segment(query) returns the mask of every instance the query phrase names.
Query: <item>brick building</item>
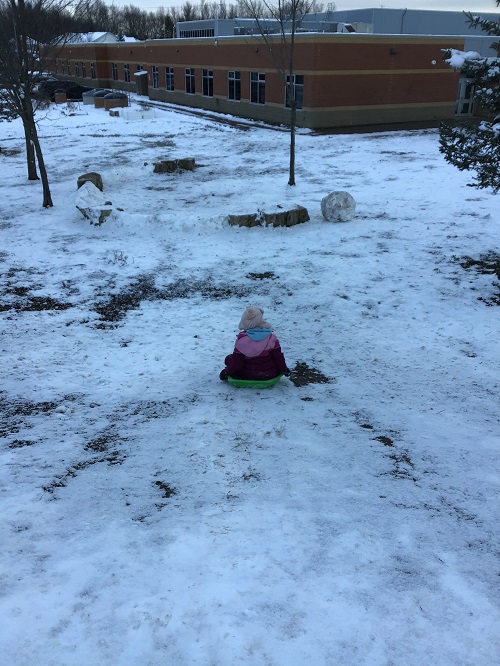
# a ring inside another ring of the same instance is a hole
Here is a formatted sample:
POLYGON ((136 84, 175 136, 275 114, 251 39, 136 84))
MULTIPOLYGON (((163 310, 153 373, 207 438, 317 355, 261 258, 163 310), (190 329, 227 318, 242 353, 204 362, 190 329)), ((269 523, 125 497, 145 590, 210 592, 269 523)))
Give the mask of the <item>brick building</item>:
MULTIPOLYGON (((296 94, 298 101, 297 123, 299 127, 321 128, 447 119, 455 116, 459 75, 443 62, 442 49, 449 48, 464 49, 464 37, 322 33, 306 33, 296 35, 294 66, 296 94)), ((279 53, 280 37, 270 37, 271 50, 259 36, 211 37, 132 42, 67 44, 56 56, 54 73, 90 87, 103 87, 138 92, 153 99, 286 125, 289 117, 283 77, 277 70, 273 52, 279 53)))

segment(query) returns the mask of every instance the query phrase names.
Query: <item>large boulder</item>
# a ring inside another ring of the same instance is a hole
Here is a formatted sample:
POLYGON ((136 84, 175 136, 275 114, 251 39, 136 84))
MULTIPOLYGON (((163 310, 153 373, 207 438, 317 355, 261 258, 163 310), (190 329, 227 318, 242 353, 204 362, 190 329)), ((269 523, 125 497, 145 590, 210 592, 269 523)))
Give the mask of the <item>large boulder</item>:
POLYGON ((90 182, 102 192, 103 190, 103 184, 102 177, 99 173, 95 172, 90 172, 80 176, 77 181, 77 185, 78 189, 82 187, 86 182, 90 182))
POLYGON ((111 213, 113 209, 112 203, 108 201, 99 189, 91 182, 87 181, 78 189, 76 201, 76 206, 85 219, 89 220, 91 225, 100 226, 111 213))
POLYGON ((351 220, 355 216, 356 203, 353 197, 348 192, 342 191, 337 191, 331 193, 322 199, 321 204, 321 210, 325 220, 333 222, 343 222, 351 220))

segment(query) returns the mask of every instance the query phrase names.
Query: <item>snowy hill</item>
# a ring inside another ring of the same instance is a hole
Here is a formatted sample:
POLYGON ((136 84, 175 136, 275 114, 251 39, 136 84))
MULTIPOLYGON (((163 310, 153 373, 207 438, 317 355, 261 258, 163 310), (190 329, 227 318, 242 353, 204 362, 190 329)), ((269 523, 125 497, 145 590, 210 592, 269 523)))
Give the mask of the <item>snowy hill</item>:
POLYGON ((40 183, 27 181, 20 124, 1 122, 0 272, 2 328, 1 441, 2 583, 0 636, 4 663, 14 666, 192 666, 301 666, 309 663, 332 666, 492 666, 498 662, 500 627, 498 576, 499 530, 499 293, 498 196, 466 187, 469 177, 443 162, 435 130, 348 135, 297 135, 297 187, 286 187, 288 134, 280 129, 223 124, 165 108, 148 120, 128 121, 87 105, 52 107, 39 124, 55 207, 44 211, 40 183), (241 312, 250 303, 263 307, 279 338, 289 366, 326 380, 299 385, 285 378, 270 391, 240 391, 217 379, 225 354, 231 353, 241 312), (229 228, 225 216, 256 211, 277 203, 306 205, 312 221, 292 228, 229 228), (90 226, 75 207, 77 177, 87 171, 99 171, 114 212, 101 226, 90 226), (357 217, 349 223, 329 224, 321 219, 320 200, 333 190, 348 190, 357 201, 357 217), (195 157, 197 170, 154 175, 156 159, 195 157))

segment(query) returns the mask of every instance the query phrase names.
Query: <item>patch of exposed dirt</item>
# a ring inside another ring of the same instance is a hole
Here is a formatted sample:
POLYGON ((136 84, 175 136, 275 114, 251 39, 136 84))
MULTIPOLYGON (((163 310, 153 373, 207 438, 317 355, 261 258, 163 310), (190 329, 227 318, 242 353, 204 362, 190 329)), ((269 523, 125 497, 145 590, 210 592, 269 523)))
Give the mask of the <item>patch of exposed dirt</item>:
POLYGON ((399 479, 407 479, 416 482, 419 480, 414 473, 415 466, 411 459, 408 450, 404 450, 398 453, 392 453, 387 456, 393 463, 393 468, 389 471, 386 474, 399 479))
POLYGON ((177 494, 177 490, 168 484, 162 481, 155 481, 154 484, 162 493, 162 497, 166 499, 167 499, 177 494))
POLYGON ((308 366, 305 362, 297 362, 294 368, 291 370, 290 379, 295 386, 300 387, 315 383, 328 383, 333 381, 316 369, 308 366))
MULTIPOLYGON (((102 322, 115 323, 121 321, 129 311, 138 309, 143 301, 168 300, 192 298, 195 294, 211 300, 222 300, 234 297, 242 298, 248 295, 250 291, 247 287, 233 286, 218 286, 211 279, 201 280, 180 279, 164 288, 156 288, 154 275, 142 275, 132 282, 128 288, 117 294, 112 294, 107 301, 102 301, 93 308, 100 316, 102 322)), ((106 328, 106 325, 99 324, 99 328, 106 328)))
POLYGON ((89 442, 84 446, 84 450, 88 451, 92 451, 96 453, 103 453, 109 451, 110 445, 116 441, 117 437, 115 434, 105 433, 100 436, 95 438, 89 442))
POLYGON ((33 276, 39 273, 33 269, 26 269, 13 266, 5 274, 5 280, 2 285, 2 292, 3 302, 0 302, 0 312, 6 312, 10 311, 21 312, 26 312, 30 311, 37 312, 51 310, 65 310, 74 306, 70 303, 62 302, 50 296, 35 296, 31 295, 31 291, 41 289, 41 285, 34 281, 33 276))
MULTIPOLYGON (((500 254, 493 251, 482 255, 476 259, 468 256, 460 257, 453 257, 453 261, 457 262, 464 270, 475 270, 478 274, 495 275, 497 280, 500 281, 500 254)), ((488 306, 500 305, 500 282, 493 281, 493 285, 498 291, 489 297, 478 297, 478 299, 488 306)))
POLYGON ((145 421, 152 420, 150 419, 164 418, 172 414, 176 410, 175 406, 165 400, 159 401, 146 400, 138 402, 131 410, 129 415, 133 416, 138 416, 145 421))
POLYGON ((394 446, 393 440, 391 438, 381 435, 383 436, 378 436, 374 438, 375 440, 379 441, 384 444, 384 446, 390 447, 394 446))
MULTIPOLYGON (((24 298, 16 300, 12 303, 8 304, 0 304, 0 312, 4 312, 13 310, 17 312, 35 312, 59 310, 65 310, 74 306, 72 304, 59 301, 50 297, 26 296, 25 294, 17 293, 16 296, 24 296, 24 298)), ((19 292, 24 289, 20 287, 15 289, 19 292)))
POLYGON ((84 134, 81 136, 87 136, 93 138, 103 138, 107 139, 114 138, 122 138, 122 134, 110 133, 93 133, 91 134, 84 134))
MULTIPOLYGON (((153 485, 157 487, 161 491, 163 499, 168 500, 172 497, 177 494, 177 490, 169 484, 163 481, 155 481, 153 485)), ((168 502, 156 502, 155 507, 160 510, 167 506, 168 502)), ((146 518, 144 517, 137 519, 141 521, 146 518)))
POLYGON ((15 401, 3 401, 0 397, 0 408, 4 417, 8 418, 20 415, 24 416, 27 415, 31 415, 43 413, 49 413, 55 410, 58 404, 54 402, 41 402, 37 403, 29 401, 13 400, 15 401))
POLYGON ((249 472, 243 473, 241 478, 246 481, 255 480, 257 481, 261 479, 260 474, 257 472, 251 470, 247 471, 249 472))
POLYGON ((22 448, 27 446, 31 446, 37 443, 36 440, 22 440, 16 439, 11 442, 8 446, 8 448, 13 449, 22 448))
POLYGON ((274 279, 278 279, 278 275, 277 277, 273 272, 269 271, 268 272, 258 273, 247 273, 246 277, 253 280, 274 279))
POLYGON ((52 482, 45 486, 43 486, 43 490, 48 493, 53 494, 55 489, 65 487, 70 479, 76 477, 78 472, 85 470, 94 465, 104 463, 111 466, 124 464, 127 456, 117 449, 117 444, 126 440, 115 432, 110 430, 105 431, 90 441, 83 447, 84 451, 90 452, 98 455, 71 465, 66 471, 61 474, 56 476, 52 482))
MULTIPOLYGON (((0 437, 6 437, 10 435, 18 433, 27 416, 35 416, 41 414, 45 414, 49 415, 58 407, 57 403, 51 402, 41 402, 37 403, 18 399, 10 400, 0 395, 0 437)), ((15 440, 20 442, 21 440, 15 440)))
POLYGON ((68 480, 76 477, 78 472, 86 469, 96 464, 103 463, 110 465, 121 465, 126 460, 126 456, 122 455, 119 451, 115 450, 110 452, 107 456, 99 457, 77 463, 68 468, 63 474, 59 475, 49 484, 41 488, 48 493, 53 494, 56 489, 66 487, 68 480))

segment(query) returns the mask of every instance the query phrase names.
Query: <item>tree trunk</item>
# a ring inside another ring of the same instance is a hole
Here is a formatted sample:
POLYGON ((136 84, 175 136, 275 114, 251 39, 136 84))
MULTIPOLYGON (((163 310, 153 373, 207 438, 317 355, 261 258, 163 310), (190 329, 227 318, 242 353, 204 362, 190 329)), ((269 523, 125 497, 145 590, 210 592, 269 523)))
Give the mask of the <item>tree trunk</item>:
POLYGON ((34 146, 36 153, 42 184, 43 190, 43 207, 46 208, 53 206, 47 173, 41 148, 36 129, 34 126, 33 140, 34 146))
POLYGON ((28 131, 24 128, 25 133, 26 153, 27 162, 28 178, 30 180, 39 180, 36 164, 35 150, 28 131))
POLYGON ((16 58, 19 68, 19 80, 21 97, 20 108, 26 143, 28 168, 28 178, 33 179, 38 179, 36 172, 36 162, 37 160, 43 187, 43 207, 53 207, 49 186, 48 179, 37 131, 31 94, 32 72, 32 41, 29 36, 30 24, 26 14, 25 0, 8 0, 12 10, 14 45, 16 58))
POLYGON ((53 206, 47 173, 37 131, 31 98, 27 86, 25 89, 25 116, 23 120, 25 131, 30 137, 30 143, 35 152, 43 188, 43 207, 46 208, 53 206))
POLYGON ((296 101, 294 75, 294 58, 295 32, 297 20, 297 5, 293 2, 292 9, 292 28, 290 38, 289 58, 288 67, 288 77, 289 75, 288 87, 290 107, 290 154, 289 177, 288 186, 295 186, 295 140, 296 118, 296 101))
POLYGON ((293 186, 295 185, 295 141, 296 119, 296 106, 295 93, 293 90, 293 99, 289 101, 291 102, 290 125, 290 154, 289 177, 288 185, 293 186))
POLYGON ((35 152, 32 137, 30 118, 34 120, 32 110, 30 114, 28 106, 28 101, 25 95, 22 99, 23 112, 21 117, 22 119, 26 145, 26 153, 28 176, 28 180, 37 180, 39 179, 37 171, 35 152))

